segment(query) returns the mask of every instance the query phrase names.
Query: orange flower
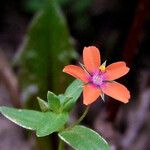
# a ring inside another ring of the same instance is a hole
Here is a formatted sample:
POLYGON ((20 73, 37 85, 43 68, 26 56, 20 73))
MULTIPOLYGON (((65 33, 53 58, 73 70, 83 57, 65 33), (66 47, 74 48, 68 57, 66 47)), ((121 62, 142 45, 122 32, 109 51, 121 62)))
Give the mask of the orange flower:
POLYGON ((90 47, 85 47, 83 51, 83 61, 84 65, 81 65, 81 67, 73 65, 69 65, 64 67, 63 72, 64 72, 69 74, 76 78, 81 80, 84 84, 83 89, 83 102, 86 106, 94 102, 99 96, 103 97, 103 93, 111 97, 124 103, 128 102, 130 98, 130 93, 126 87, 119 83, 114 81, 114 80, 119 78, 123 76, 128 73, 129 69, 126 65, 126 63, 122 61, 114 63, 111 64, 106 67, 105 68, 106 64, 105 61, 101 66, 101 61, 100 54, 99 50, 94 46, 88 46, 90 47))

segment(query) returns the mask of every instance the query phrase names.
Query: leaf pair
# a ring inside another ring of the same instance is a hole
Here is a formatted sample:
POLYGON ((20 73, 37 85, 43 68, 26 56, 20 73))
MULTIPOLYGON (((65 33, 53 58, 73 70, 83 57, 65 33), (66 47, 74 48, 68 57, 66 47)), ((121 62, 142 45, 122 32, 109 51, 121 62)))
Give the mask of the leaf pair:
POLYGON ((82 91, 82 87, 81 89, 82 84, 79 80, 75 80, 67 89, 65 93, 58 96, 51 92, 48 92, 47 96, 48 102, 45 101, 39 98, 38 99, 39 105, 43 112, 31 110, 22 109, 18 109, 6 107, 0 107, 0 112, 7 118, 13 122, 24 128, 36 131, 36 135, 39 137, 45 136, 58 131, 67 123, 69 116, 68 111, 70 111, 74 105, 80 95, 82 91))
POLYGON ((47 100, 48 102, 45 101, 38 97, 38 101, 41 109, 43 112, 49 111, 53 111, 57 113, 66 112, 67 112, 71 111, 73 107, 78 99, 82 92, 82 82, 78 80, 74 80, 76 81, 72 82, 66 90, 64 94, 62 94, 58 95, 58 96, 53 93, 49 91, 48 90, 47 96, 47 100))
POLYGON ((58 112, 60 107, 61 107, 60 101, 58 97, 53 93, 49 91, 48 90, 47 97, 48 102, 45 101, 38 97, 37 100, 38 98, 38 102, 40 107, 43 112, 51 111, 58 112))

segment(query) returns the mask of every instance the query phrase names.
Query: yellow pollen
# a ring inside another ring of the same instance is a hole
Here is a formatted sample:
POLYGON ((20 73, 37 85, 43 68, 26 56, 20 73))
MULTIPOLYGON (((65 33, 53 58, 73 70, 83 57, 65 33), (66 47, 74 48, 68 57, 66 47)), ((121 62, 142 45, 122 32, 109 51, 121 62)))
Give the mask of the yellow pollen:
POLYGON ((105 71, 106 69, 107 68, 103 65, 101 65, 99 69, 102 71, 105 71))

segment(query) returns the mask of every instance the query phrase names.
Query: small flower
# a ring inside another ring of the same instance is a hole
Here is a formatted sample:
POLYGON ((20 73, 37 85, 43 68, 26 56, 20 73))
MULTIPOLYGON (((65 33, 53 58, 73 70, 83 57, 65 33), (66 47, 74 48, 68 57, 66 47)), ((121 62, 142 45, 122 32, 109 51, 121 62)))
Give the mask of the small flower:
POLYGON ((84 65, 82 64, 81 63, 81 67, 73 65, 69 65, 64 67, 63 72, 67 73, 76 78, 81 80, 84 83, 83 88, 83 102, 86 106, 94 102, 100 96, 103 98, 105 94, 111 97, 124 103, 128 102, 130 98, 130 93, 126 87, 119 83, 115 81, 114 80, 119 78, 123 76, 128 73, 129 69, 126 65, 126 63, 122 61, 114 63, 111 64, 106 67, 106 60, 101 66, 101 61, 100 54, 99 50, 94 46, 88 46, 90 47, 85 47, 83 51, 83 61, 84 65))

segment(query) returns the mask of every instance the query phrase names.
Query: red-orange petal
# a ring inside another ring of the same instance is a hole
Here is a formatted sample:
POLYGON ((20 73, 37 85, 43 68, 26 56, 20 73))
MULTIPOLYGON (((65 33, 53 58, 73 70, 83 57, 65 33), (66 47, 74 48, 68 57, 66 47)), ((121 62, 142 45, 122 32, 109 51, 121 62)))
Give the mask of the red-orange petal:
POLYGON ((100 58, 100 51, 94 46, 90 46, 88 47, 84 47, 83 54, 83 61, 85 66, 87 70, 91 73, 98 69, 100 66, 101 61, 100 58))
POLYGON ((117 82, 108 82, 106 83, 102 86, 101 87, 103 92, 107 95, 115 99, 124 103, 127 103, 129 101, 130 97, 130 93, 127 88, 123 85, 117 82))
POLYGON ((63 72, 64 72, 71 75, 72 76, 76 78, 81 80, 86 83, 88 82, 88 79, 86 74, 84 70, 78 66, 72 65, 67 65, 69 66, 65 66, 63 70, 63 72))
POLYGON ((83 89, 83 103, 86 105, 88 105, 94 102, 95 100, 96 102, 96 100, 101 94, 101 90, 97 88, 90 85, 85 85, 83 89))
POLYGON ((127 67, 125 62, 120 61, 120 62, 113 63, 108 66, 107 65, 106 72, 106 79, 110 81, 117 79, 123 76, 129 72, 129 68, 127 67))

